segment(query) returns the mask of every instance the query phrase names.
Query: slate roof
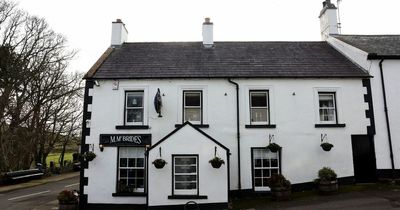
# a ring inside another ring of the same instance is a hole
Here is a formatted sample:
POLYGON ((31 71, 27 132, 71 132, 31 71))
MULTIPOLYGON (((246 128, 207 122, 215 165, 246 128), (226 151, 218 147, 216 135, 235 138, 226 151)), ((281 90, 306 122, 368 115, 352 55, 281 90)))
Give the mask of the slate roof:
POLYGON ((85 78, 104 79, 128 79, 161 78, 327 78, 350 77, 368 77, 369 75, 333 48, 326 42, 215 42, 215 47, 210 49, 204 48, 201 42, 151 42, 149 43, 125 43, 121 46, 105 53, 102 57, 86 75, 85 78))
POLYGON ((362 50, 368 53, 375 54, 382 56, 400 56, 400 35, 334 35, 332 36, 344 42, 362 50))

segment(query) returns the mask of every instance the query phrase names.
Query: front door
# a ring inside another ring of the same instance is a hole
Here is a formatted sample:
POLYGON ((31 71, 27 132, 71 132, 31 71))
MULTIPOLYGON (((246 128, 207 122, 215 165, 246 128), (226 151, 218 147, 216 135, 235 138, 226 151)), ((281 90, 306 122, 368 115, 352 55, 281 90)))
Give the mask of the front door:
POLYGON ((376 163, 374 146, 373 137, 366 135, 353 135, 352 138, 353 160, 354 166, 354 171, 356 182, 361 183, 376 182, 376 163))

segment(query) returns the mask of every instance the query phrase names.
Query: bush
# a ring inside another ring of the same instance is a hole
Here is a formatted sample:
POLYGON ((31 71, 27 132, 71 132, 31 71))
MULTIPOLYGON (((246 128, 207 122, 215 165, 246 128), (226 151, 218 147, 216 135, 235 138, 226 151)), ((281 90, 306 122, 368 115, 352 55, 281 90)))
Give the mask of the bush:
POLYGON ((286 179, 283 175, 279 174, 273 174, 269 180, 269 184, 270 188, 282 188, 289 189, 291 188, 291 184, 289 180, 286 179))
POLYGON ((74 204, 78 203, 78 193, 75 191, 67 190, 63 190, 58 194, 57 198, 59 202, 59 204, 74 204))
POLYGON ((337 175, 331 168, 327 167, 324 167, 318 171, 318 176, 320 181, 335 181, 337 179, 337 175))

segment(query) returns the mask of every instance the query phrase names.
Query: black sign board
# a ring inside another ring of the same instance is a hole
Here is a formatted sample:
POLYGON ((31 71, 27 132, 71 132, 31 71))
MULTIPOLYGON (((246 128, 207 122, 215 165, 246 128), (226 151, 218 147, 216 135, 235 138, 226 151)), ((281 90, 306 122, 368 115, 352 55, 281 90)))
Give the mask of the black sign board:
POLYGON ((105 146, 124 146, 147 145, 151 145, 151 134, 100 134, 100 144, 102 144, 105 146))

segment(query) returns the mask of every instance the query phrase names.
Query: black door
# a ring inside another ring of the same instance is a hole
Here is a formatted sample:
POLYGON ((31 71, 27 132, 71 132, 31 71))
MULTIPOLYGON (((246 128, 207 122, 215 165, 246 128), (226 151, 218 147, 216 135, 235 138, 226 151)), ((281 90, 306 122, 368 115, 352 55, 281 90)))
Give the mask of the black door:
POLYGON ((353 135, 352 138, 353 160, 354 166, 354 170, 356 182, 362 183, 371 182, 376 182, 376 165, 374 145, 373 138, 367 135, 353 135))

